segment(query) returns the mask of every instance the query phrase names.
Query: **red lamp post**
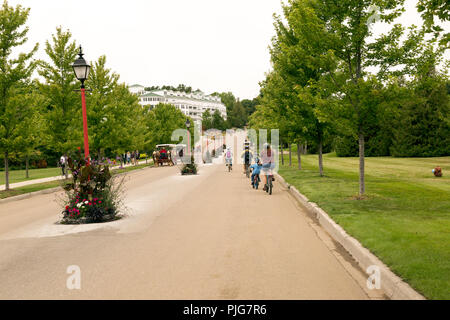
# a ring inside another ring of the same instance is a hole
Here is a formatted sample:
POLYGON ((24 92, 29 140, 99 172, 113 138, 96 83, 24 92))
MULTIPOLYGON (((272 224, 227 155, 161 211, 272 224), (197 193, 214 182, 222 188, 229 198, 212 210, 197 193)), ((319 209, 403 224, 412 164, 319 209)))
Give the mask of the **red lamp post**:
MULTIPOLYGON (((188 141, 188 153, 189 157, 191 155, 190 138, 190 134, 189 129, 191 124, 189 118, 188 118, 185 123, 188 133, 187 131, 188 137, 187 135, 188 141)), ((189 160, 190 162, 190 157, 189 160)))
POLYGON ((84 83, 87 79, 90 71, 90 65, 86 63, 85 59, 83 57, 82 49, 80 45, 79 58, 73 63, 72 67, 74 71, 76 77, 81 83, 81 88, 82 110, 83 120, 84 142, 85 159, 87 162, 87 166, 90 163, 89 154, 88 128, 87 123, 86 100, 85 97, 85 88, 84 83))

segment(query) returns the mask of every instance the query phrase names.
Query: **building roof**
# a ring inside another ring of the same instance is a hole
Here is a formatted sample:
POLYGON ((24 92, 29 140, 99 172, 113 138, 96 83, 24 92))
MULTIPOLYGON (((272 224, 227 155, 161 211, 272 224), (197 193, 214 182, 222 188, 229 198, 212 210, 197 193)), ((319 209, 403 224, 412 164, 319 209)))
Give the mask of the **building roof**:
POLYGON ((141 95, 141 97, 163 97, 163 96, 156 94, 152 92, 148 92, 148 93, 141 95))
POLYGON ((131 87, 129 88, 134 87, 144 87, 144 86, 137 84, 135 84, 128 87, 131 87))

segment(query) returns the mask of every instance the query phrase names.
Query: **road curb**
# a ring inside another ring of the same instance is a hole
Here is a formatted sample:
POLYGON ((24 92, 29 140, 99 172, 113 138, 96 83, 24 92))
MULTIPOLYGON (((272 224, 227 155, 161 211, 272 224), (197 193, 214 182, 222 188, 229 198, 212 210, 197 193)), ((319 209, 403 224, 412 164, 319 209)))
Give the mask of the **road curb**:
POLYGON ((381 281, 381 288, 390 299, 395 300, 425 300, 425 297, 418 293, 399 277, 395 274, 378 258, 366 248, 362 246, 360 242, 351 236, 340 226, 323 210, 316 204, 310 201, 293 186, 289 185, 279 174, 275 174, 278 180, 283 186, 287 188, 289 192, 308 212, 327 232, 333 239, 343 246, 346 251, 352 256, 369 277, 370 274, 365 271, 371 266, 378 266, 380 271, 381 281))
POLYGON ((45 189, 33 192, 21 194, 21 195, 14 196, 3 199, 0 199, 0 204, 8 203, 9 202, 21 200, 33 197, 38 195, 54 193, 55 192, 62 190, 61 187, 57 187, 53 188, 45 189))

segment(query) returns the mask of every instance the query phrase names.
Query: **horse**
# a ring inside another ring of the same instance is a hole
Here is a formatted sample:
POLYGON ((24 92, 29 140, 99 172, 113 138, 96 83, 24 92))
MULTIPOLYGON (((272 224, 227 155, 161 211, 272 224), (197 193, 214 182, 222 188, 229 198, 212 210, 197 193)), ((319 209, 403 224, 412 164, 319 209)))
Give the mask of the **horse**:
POLYGON ((173 166, 174 164, 172 158, 171 152, 169 150, 167 153, 167 158, 163 159, 161 159, 161 155, 159 151, 157 150, 153 152, 153 160, 155 165, 159 166, 163 166, 165 162, 169 164, 169 166, 173 166))

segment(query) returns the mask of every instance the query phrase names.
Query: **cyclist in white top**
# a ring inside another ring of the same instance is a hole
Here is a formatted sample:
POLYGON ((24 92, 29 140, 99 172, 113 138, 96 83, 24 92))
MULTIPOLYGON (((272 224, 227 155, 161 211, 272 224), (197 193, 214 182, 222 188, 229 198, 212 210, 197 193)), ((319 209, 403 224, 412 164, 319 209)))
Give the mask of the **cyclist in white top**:
POLYGON ((268 179, 273 177, 273 171, 272 171, 275 166, 274 153, 269 144, 266 143, 261 153, 260 157, 262 164, 262 170, 266 178, 266 183, 264 187, 264 191, 268 187, 269 181, 268 179))
POLYGON ((225 156, 226 166, 229 166, 229 169, 232 170, 232 164, 233 154, 231 150, 231 148, 228 148, 225 153, 225 156))

